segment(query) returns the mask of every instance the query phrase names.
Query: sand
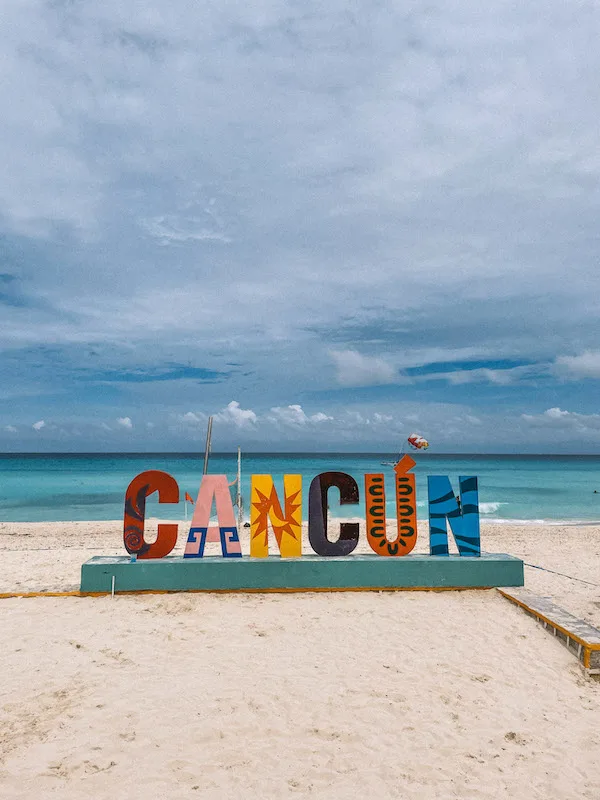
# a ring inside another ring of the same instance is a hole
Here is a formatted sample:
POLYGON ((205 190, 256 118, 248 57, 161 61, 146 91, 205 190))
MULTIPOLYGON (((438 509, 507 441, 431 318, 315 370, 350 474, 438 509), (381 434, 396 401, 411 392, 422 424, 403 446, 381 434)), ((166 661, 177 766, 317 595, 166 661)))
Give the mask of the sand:
MULTIPOLYGON (((492 590, 449 593, 366 593, 277 595, 180 595, 103 598, 8 599, 0 601, 0 798, 78 800, 83 797, 141 799, 314 797, 323 798, 495 798, 559 800, 600 797, 600 683, 584 676, 575 658, 531 619, 492 590)), ((8 524, 0 524, 0 591, 77 589, 81 562, 95 554, 122 553, 120 523, 8 524)), ((600 528, 590 527, 486 526, 482 532, 483 549, 520 555, 527 561, 600 585, 600 528)), ((527 567, 525 584, 534 592, 550 596, 573 613, 600 627, 600 590, 594 586, 527 567)))

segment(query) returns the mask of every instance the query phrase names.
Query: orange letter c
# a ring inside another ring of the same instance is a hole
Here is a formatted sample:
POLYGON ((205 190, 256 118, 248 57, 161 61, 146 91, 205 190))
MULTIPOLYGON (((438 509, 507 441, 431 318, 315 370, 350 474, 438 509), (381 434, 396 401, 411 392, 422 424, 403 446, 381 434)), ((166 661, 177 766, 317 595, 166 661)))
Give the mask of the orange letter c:
POLYGON ((159 524, 156 541, 152 543, 147 543, 144 538, 144 532, 146 497, 157 491, 160 503, 179 503, 179 488, 175 479, 165 472, 154 470, 142 472, 132 480, 128 487, 125 498, 124 523, 124 542, 126 550, 131 554, 136 554, 139 559, 154 559, 161 558, 169 554, 174 548, 177 540, 178 530, 178 524, 159 524))

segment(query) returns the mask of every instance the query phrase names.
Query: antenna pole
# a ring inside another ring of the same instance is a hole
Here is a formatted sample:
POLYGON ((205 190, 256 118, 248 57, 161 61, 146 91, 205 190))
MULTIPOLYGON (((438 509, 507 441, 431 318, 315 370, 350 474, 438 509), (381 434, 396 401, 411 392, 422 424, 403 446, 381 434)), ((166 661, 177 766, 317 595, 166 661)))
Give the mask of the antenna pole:
POLYGON ((205 450, 204 463, 203 474, 206 475, 208 471, 208 465, 209 455, 211 447, 211 440, 213 417, 209 416, 207 429, 207 433, 205 450))
POLYGON ((241 529, 243 521, 242 499, 241 488, 241 449, 238 445, 237 464, 237 479, 236 502, 238 510, 238 530, 241 529))

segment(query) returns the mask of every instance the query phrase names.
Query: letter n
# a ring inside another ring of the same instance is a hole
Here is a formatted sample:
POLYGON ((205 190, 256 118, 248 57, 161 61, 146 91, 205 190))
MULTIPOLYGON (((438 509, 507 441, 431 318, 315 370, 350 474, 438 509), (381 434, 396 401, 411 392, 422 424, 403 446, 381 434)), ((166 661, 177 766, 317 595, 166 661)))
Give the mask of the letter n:
POLYGON ((302 553, 301 529, 302 523, 302 475, 284 475, 284 512, 282 508, 271 475, 252 475, 251 488, 251 527, 250 556, 260 558, 267 557, 269 552, 268 537, 269 521, 272 527, 281 557, 300 557, 302 553))
POLYGON ((454 493, 449 478, 445 476, 428 476, 428 490, 430 541, 430 555, 448 555, 448 537, 446 520, 449 522, 460 556, 480 556, 480 532, 477 477, 459 477, 461 503, 460 508, 454 493))

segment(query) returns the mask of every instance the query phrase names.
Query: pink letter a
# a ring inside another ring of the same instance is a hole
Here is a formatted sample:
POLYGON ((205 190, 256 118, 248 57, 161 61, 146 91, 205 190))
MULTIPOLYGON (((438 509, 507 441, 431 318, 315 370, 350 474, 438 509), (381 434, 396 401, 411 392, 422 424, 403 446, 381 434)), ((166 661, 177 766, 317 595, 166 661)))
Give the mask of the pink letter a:
POLYGON ((206 542, 221 542, 222 553, 223 557, 234 558, 242 556, 240 541, 226 475, 204 475, 201 482, 192 520, 189 534, 183 558, 203 558, 206 542), (210 525, 210 517, 214 499, 218 525, 210 525))

